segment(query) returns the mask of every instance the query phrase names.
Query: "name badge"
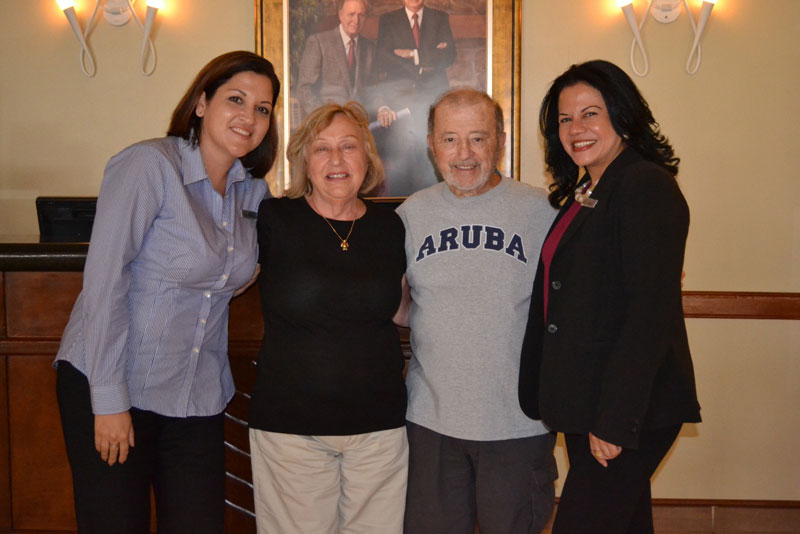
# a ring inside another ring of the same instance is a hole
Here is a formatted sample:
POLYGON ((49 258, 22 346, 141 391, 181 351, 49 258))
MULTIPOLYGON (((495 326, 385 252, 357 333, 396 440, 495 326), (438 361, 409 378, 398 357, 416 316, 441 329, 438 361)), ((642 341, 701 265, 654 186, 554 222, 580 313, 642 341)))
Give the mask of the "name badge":
POLYGON ((243 218, 250 219, 256 219, 259 217, 258 216, 257 212, 248 210, 241 209, 241 215, 243 218))

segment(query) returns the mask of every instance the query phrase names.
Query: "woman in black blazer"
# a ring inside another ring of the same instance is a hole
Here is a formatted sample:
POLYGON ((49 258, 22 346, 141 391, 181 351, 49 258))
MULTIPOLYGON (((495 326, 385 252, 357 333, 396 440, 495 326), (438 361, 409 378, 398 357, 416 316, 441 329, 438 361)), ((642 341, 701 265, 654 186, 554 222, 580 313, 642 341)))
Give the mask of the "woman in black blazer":
POLYGON ((676 438, 683 422, 700 422, 692 365, 682 311, 681 276, 689 219, 688 208, 675 180, 679 161, 632 80, 618 66, 600 60, 574 65, 554 81, 541 106, 540 127, 545 140, 545 160, 554 180, 549 197, 551 204, 560 210, 544 244, 532 295, 529 320, 523 347, 520 376, 520 402, 526 414, 565 434, 570 470, 565 481, 553 530, 554 534, 652 533, 650 478, 676 438))

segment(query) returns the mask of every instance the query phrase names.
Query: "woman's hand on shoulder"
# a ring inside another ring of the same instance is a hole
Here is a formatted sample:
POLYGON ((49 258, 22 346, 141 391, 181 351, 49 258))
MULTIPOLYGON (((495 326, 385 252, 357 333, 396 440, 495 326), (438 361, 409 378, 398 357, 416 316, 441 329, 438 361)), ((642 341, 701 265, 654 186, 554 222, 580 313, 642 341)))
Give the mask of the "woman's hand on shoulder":
POLYGON ((95 435, 95 448, 100 453, 102 460, 112 467, 116 462, 123 463, 128 459, 129 448, 134 446, 134 431, 129 410, 116 414, 94 415, 95 435))
POLYGON ((260 273, 261 269, 261 264, 257 263, 253 274, 250 280, 243 286, 239 288, 234 292, 233 297, 235 297, 245 292, 257 279, 260 273))
POLYGON ((621 453, 622 449, 621 447, 605 441, 597 437, 590 432, 589 435, 589 440, 590 452, 595 459, 604 467, 608 467, 608 460, 611 460, 615 458, 621 453))

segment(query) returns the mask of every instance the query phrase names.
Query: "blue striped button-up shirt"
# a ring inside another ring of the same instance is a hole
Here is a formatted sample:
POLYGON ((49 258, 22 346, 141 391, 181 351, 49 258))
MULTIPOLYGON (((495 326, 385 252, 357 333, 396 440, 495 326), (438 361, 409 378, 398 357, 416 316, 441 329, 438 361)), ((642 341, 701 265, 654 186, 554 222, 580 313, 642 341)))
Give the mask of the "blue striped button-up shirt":
POLYGON ((216 415, 223 410, 235 391, 227 355, 228 304, 235 290, 251 279, 257 259, 256 222, 253 217, 266 193, 266 181, 251 178, 238 160, 228 172, 225 197, 216 192, 207 176, 200 153, 181 138, 170 137, 146 141, 129 147, 109 160, 101 187, 81 291, 72 311, 56 360, 67 360, 88 377, 93 410, 97 414, 119 413, 134 407, 176 417, 216 415))

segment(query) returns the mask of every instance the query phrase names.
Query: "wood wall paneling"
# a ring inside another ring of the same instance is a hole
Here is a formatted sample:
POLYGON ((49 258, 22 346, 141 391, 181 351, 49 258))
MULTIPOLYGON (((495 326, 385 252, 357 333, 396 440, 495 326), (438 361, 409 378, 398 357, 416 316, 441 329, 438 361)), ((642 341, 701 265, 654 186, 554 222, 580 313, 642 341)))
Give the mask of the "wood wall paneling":
POLYGON ((8 381, 10 436, 10 455, 13 526, 14 530, 46 530, 75 529, 71 472, 68 465, 55 392, 56 373, 52 365, 53 355, 40 356, 8 356, 8 381))
POLYGON ((4 291, 5 282, 4 279, 5 273, 0 272, 0 339, 6 338, 6 316, 5 312, 6 308, 5 302, 4 291))
MULTIPOLYGON (((9 458, 9 423, 7 385, 7 358, 4 356, 0 356, 0 529, 10 529, 12 525, 11 504, 10 467, 9 458)), ((2 300, 0 297, 0 304, 2 300)))
POLYGON ((74 303, 82 286, 82 273, 73 272, 67 273, 43 272, 6 272, 5 277, 5 287, 7 334, 8 338, 27 337, 60 338, 66 325, 74 303))

